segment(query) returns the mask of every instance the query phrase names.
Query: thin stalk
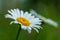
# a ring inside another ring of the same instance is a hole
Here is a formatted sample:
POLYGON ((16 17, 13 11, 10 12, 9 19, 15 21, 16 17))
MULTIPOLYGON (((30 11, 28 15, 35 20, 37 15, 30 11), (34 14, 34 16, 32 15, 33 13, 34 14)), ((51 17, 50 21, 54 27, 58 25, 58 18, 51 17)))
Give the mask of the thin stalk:
POLYGON ((21 25, 19 23, 19 28, 17 33, 16 40, 18 40, 21 29, 21 25))

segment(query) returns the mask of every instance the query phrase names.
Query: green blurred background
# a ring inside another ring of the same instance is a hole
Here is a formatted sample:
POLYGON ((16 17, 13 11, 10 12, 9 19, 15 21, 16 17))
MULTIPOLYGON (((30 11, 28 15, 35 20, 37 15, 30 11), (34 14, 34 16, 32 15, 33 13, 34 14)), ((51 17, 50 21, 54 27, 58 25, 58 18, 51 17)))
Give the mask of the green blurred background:
POLYGON ((9 25, 9 23, 13 20, 11 19, 7 19, 3 16, 9 12, 6 11, 12 9, 17 8, 21 9, 25 11, 30 11, 28 10, 33 9, 38 13, 39 13, 44 16, 44 17, 49 18, 57 22, 58 22, 58 27, 56 28, 50 25, 45 23, 43 24, 42 25, 43 29, 41 29, 40 28, 39 33, 36 33, 35 29, 34 31, 33 29, 31 34, 30 34, 26 31, 25 30, 21 30, 19 37, 19 40, 60 40, 60 0, 0 0, 0 40, 16 40, 17 33, 19 28, 20 27, 16 24, 9 25))

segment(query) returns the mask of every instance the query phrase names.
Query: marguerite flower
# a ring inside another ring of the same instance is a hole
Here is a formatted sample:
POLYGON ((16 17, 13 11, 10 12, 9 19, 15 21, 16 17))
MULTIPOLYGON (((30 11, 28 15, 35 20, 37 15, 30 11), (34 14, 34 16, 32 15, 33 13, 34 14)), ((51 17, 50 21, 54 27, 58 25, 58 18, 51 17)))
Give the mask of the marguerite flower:
POLYGON ((40 32, 37 30, 41 28, 40 23, 41 25, 41 20, 39 20, 39 18, 34 17, 31 13, 25 12, 21 11, 23 10, 15 9, 11 10, 13 9, 7 11, 11 14, 7 14, 6 13, 5 18, 10 18, 14 20, 13 22, 12 20, 10 24, 14 23, 19 24, 21 24, 21 29, 27 30, 30 34, 32 29, 32 28, 38 32, 40 32))
POLYGON ((42 21, 51 25, 55 27, 59 26, 58 25, 58 23, 48 18, 46 18, 41 15, 37 14, 34 10, 30 10, 30 14, 31 13, 42 20, 42 21))

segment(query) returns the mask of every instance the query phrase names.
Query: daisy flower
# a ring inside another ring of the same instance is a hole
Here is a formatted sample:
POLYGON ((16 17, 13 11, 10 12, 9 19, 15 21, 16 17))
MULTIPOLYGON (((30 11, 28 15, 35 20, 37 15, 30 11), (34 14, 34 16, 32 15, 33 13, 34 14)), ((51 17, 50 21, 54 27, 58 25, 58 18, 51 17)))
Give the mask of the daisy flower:
POLYGON ((41 25, 41 20, 38 18, 37 18, 30 13, 26 12, 23 12, 23 10, 15 9, 10 9, 12 10, 8 10, 9 14, 7 14, 6 13, 5 18, 10 18, 14 20, 15 21, 11 21, 10 24, 15 23, 17 24, 21 24, 21 29, 27 30, 30 34, 32 29, 37 30, 35 31, 39 33, 38 29, 43 28, 39 25, 41 25))
POLYGON ((51 25, 55 27, 59 26, 58 25, 58 23, 48 18, 46 18, 41 15, 37 14, 34 10, 30 10, 30 14, 31 13, 42 20, 42 21, 51 25))

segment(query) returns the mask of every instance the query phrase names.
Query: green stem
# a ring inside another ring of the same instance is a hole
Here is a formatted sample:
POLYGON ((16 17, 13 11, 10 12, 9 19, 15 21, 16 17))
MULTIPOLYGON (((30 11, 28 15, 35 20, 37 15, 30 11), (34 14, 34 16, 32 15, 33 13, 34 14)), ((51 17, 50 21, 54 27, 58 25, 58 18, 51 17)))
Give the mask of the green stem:
POLYGON ((19 23, 19 27, 18 32, 16 38, 16 40, 18 40, 21 29, 21 25, 19 23))

